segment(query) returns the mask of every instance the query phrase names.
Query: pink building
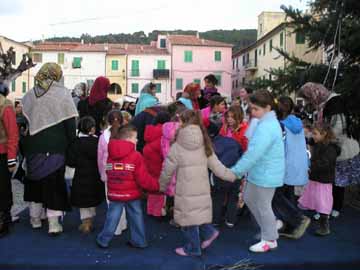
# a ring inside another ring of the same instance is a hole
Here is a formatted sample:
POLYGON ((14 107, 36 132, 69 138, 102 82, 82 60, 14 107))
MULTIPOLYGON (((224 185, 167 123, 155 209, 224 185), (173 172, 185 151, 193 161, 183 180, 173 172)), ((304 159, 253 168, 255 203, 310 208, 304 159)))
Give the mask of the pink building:
POLYGON ((232 82, 231 78, 232 70, 232 45, 230 44, 214 41, 202 39, 197 36, 181 35, 170 35, 166 36, 159 36, 157 41, 167 48, 171 55, 171 96, 175 97, 177 92, 182 91, 187 84, 193 82, 200 83, 202 88, 204 87, 203 78, 210 73, 214 74, 218 79, 219 83, 217 87, 220 93, 226 96, 231 96, 232 82))

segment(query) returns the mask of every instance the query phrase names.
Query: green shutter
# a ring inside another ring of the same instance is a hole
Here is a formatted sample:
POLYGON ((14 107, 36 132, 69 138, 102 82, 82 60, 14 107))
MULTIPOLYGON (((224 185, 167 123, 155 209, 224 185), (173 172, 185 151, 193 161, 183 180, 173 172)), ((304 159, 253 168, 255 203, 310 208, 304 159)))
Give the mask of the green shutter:
POLYGON ((139 60, 132 60, 131 75, 131 76, 136 77, 140 76, 139 71, 139 60))
POLYGON ((58 53, 58 63, 59 65, 64 64, 64 53, 58 53))
POLYGON ((271 53, 273 47, 272 42, 272 38, 270 41, 270 46, 269 44, 270 49, 269 49, 271 53))
POLYGON ((215 51, 215 61, 217 62, 221 61, 221 51, 215 51))
POLYGON ((218 84, 216 85, 221 86, 221 82, 222 84, 221 79, 221 75, 215 75, 216 79, 218 80, 218 84))
POLYGON ((176 81, 176 90, 182 90, 183 88, 183 79, 179 78, 177 78, 176 81))
POLYGON ((22 93, 26 93, 27 89, 26 84, 26 82, 22 82, 22 93))
POLYGON ((112 60, 112 70, 118 70, 119 68, 119 61, 117 60, 112 60))
POLYGON ((81 64, 82 58, 80 57, 75 57, 73 58, 73 62, 72 64, 73 68, 81 68, 81 64))
POLYGON ((281 32, 280 35, 280 47, 284 46, 283 45, 283 38, 284 40, 283 32, 281 32))
POLYGON ((12 82, 12 92, 15 92, 16 90, 16 82, 14 79, 12 82))
POLYGON ((267 54, 266 53, 266 43, 264 43, 263 46, 263 55, 267 54))
POLYGON ((166 64, 165 60, 157 60, 157 69, 162 70, 166 69, 166 64))
POLYGON ((139 84, 137 83, 132 83, 131 86, 131 92, 134 93, 139 93, 139 84))
POLYGON ((166 39, 160 39, 160 48, 166 48, 166 39))
POLYGON ((201 80, 199 79, 194 79, 193 82, 197 84, 200 84, 201 82, 201 80))
POLYGON ((185 51, 184 54, 184 61, 187 62, 192 62, 192 51, 185 51))
POLYGON ((305 44, 305 37, 304 33, 296 33, 296 44, 305 44))
POLYGON ((161 84, 159 83, 157 84, 156 85, 156 93, 161 93, 161 84))

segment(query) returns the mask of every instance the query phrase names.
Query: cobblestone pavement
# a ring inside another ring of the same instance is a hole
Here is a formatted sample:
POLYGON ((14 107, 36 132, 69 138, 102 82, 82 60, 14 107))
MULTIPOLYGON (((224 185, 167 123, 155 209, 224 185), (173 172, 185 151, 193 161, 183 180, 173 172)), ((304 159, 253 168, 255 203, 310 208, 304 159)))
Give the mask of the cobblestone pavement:
POLYGON ((28 207, 28 203, 24 202, 23 197, 24 189, 24 185, 20 182, 18 180, 14 180, 13 178, 12 182, 13 202, 13 206, 11 210, 12 216, 14 216, 18 214, 22 211, 28 207))

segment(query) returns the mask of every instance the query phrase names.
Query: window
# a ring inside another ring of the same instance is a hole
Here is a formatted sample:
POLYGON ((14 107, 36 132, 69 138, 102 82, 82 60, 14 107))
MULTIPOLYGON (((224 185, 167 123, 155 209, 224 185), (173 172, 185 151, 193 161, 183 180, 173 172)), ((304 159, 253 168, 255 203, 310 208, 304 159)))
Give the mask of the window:
POLYGON ((183 88, 183 79, 179 78, 177 78, 176 81, 176 90, 182 90, 183 88))
POLYGON ((201 84, 201 80, 199 79, 194 79, 193 82, 197 84, 201 84))
POLYGON ((240 59, 236 58, 236 69, 238 69, 238 63, 239 61, 238 60, 240 59))
POLYGON ((247 53, 246 56, 246 64, 249 64, 250 59, 249 58, 249 53, 247 53))
POLYGON ((215 76, 218 81, 218 86, 221 86, 221 75, 215 75, 215 76))
POLYGON ((114 70, 118 70, 119 68, 119 61, 117 60, 112 60, 111 64, 111 68, 114 72, 114 70))
POLYGON ((132 83, 131 86, 131 92, 134 93, 139 93, 139 84, 137 83, 132 83))
POLYGON ((11 89, 12 87, 12 92, 15 92, 16 90, 16 82, 14 79, 12 82, 11 89))
POLYGON ((270 53, 271 52, 273 47, 272 42, 272 38, 270 41, 269 48, 270 53))
POLYGON ((136 77, 140 76, 139 67, 139 60, 132 60, 131 71, 131 76, 136 77))
POLYGON ((184 62, 186 62, 191 63, 192 61, 192 51, 184 51, 184 62))
POLYGON ((42 54, 40 53, 34 53, 33 56, 33 61, 37 63, 42 63, 42 54))
POLYGON ((58 63, 59 65, 64 64, 64 53, 58 53, 57 58, 58 63))
POLYGON ((74 57, 73 59, 72 66, 74 69, 77 68, 81 68, 81 64, 82 58, 80 57, 74 57))
POLYGON ((163 70, 166 69, 166 64, 165 60, 157 60, 157 69, 163 70))
POLYGON ((266 76, 264 74, 263 78, 264 82, 266 80, 266 76))
POLYGON ((27 89, 26 84, 27 83, 23 81, 22 84, 22 93, 26 93, 27 89))
POLYGON ((269 74, 269 80, 272 81, 272 74, 269 74))
POLYGON ((160 39, 160 48, 166 48, 166 39, 160 39))
POLYGON ((296 44, 305 44, 305 37, 304 33, 296 33, 296 44))
POLYGON ((263 55, 267 54, 266 53, 266 43, 264 43, 263 46, 263 55))
POLYGON ((260 24, 260 35, 263 31, 263 24, 260 24))
POLYGON ((243 77, 242 80, 242 84, 244 87, 245 83, 245 77, 243 77))
POLYGON ((283 32, 281 32, 280 35, 280 47, 284 46, 283 45, 283 38, 284 40, 283 32))
POLYGON ((232 67, 233 71, 235 68, 235 59, 233 59, 232 64, 233 64, 232 67))
POLYGON ((262 52, 261 48, 260 50, 259 48, 259 56, 261 56, 262 52))
POLYGON ((221 60, 221 51, 215 51, 214 58, 215 56, 215 61, 218 62, 222 61, 221 60))
POLYGON ((161 84, 159 83, 157 84, 156 85, 156 93, 161 93, 161 84))
POLYGON ((245 54, 244 56, 243 54, 242 61, 242 65, 245 66, 246 62, 245 54))
POLYGON ((236 80, 235 83, 235 87, 238 88, 238 80, 236 80))
POLYGON ((235 87, 235 81, 232 81, 232 89, 236 88, 235 87))

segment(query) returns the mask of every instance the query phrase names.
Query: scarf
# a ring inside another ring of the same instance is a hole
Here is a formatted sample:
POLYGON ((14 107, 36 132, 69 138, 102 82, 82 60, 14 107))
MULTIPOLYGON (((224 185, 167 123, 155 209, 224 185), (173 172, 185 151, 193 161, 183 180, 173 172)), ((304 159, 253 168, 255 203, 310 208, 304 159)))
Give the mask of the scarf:
POLYGON ((213 87, 214 88, 209 88, 205 87, 204 90, 204 98, 208 100, 209 102, 211 98, 214 94, 218 93, 218 92, 217 88, 213 87))
POLYGON ((43 90, 41 94, 43 94, 47 91, 48 91, 51 86, 54 82, 59 82, 62 77, 62 72, 61 68, 58 64, 54 63, 45 63, 40 69, 36 75, 34 79, 35 79, 35 85, 39 90, 39 88, 43 90))
POLYGON ((301 87, 299 91, 300 95, 305 97, 310 103, 316 107, 317 113, 317 122, 321 123, 323 120, 323 109, 326 103, 330 96, 331 92, 323 85, 318 83, 308 82, 301 87))
POLYGON ((91 89, 89 97, 89 105, 93 106, 93 105, 99 101, 103 100, 107 98, 107 93, 110 87, 110 82, 108 78, 101 76, 95 80, 95 81, 91 89))
POLYGON ((59 83, 55 81, 53 81, 47 91, 36 86, 25 94, 22 100, 23 106, 23 113, 29 124, 29 134, 32 136, 48 128, 56 125, 68 119, 79 116, 76 109, 69 90, 59 83))

